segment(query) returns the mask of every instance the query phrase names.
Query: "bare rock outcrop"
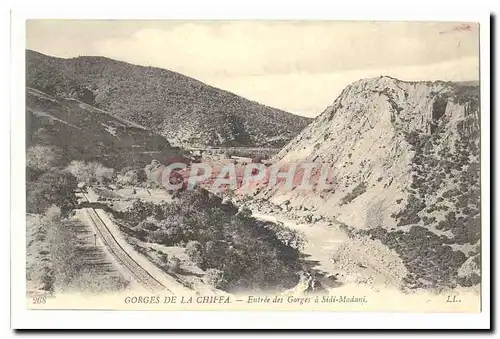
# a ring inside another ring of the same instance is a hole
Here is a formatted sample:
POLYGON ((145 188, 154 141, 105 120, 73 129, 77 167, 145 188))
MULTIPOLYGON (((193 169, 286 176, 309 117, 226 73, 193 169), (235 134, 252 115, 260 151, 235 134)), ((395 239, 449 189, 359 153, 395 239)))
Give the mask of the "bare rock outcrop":
POLYGON ((480 273, 466 248, 479 245, 481 224, 480 215, 480 127, 479 86, 445 82, 405 82, 387 76, 358 81, 348 86, 330 106, 276 155, 275 160, 280 167, 306 162, 314 162, 330 168, 332 186, 328 189, 290 190, 274 187, 263 190, 260 196, 278 205, 288 200, 287 210, 311 210, 315 216, 323 216, 344 224, 360 236, 379 240, 400 257, 407 271, 401 283, 409 288, 441 288, 476 285, 480 280, 480 273))
POLYGON ((461 166, 478 165, 479 115, 478 86, 463 87, 452 83, 438 82, 404 82, 387 76, 357 81, 347 87, 330 107, 279 152, 275 158, 279 164, 297 163, 311 161, 328 165, 333 175, 333 188, 325 192, 296 190, 289 192, 278 190, 265 192, 276 204, 289 199, 294 207, 317 207, 317 214, 331 216, 356 228, 371 228, 379 226, 390 228, 398 225, 398 218, 392 217, 408 204, 414 186, 422 187, 425 176, 440 178, 425 192, 413 195, 427 206, 435 204, 440 194, 454 186, 453 176, 463 168, 456 166, 448 171, 449 163, 461 157, 461 166), (424 169, 421 163, 428 160, 430 164, 424 169), (441 168, 448 172, 441 174, 441 168), (428 173, 416 173, 424 170, 428 173))

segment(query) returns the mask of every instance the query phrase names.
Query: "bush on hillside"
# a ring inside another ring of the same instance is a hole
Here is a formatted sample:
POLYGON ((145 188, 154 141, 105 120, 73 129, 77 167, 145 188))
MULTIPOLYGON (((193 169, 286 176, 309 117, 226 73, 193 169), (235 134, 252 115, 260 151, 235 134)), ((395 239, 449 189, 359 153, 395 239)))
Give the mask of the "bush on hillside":
POLYGON ((105 185, 111 183, 114 177, 114 171, 112 168, 108 168, 97 162, 87 162, 75 160, 68 165, 67 170, 71 173, 77 178, 78 182, 83 182, 89 185, 96 184, 105 185))
POLYGON ((204 282, 213 287, 219 289, 225 289, 227 286, 227 282, 224 277, 224 273, 222 270, 216 269, 210 269, 206 270, 204 278, 203 277, 204 282))
POLYGON ((124 167, 117 175, 116 181, 118 185, 125 186, 136 186, 145 182, 147 178, 144 169, 142 168, 124 167))
POLYGON ((223 272, 223 279, 225 287, 230 290, 254 288, 259 289, 283 289, 292 287, 298 280, 297 272, 300 270, 299 253, 294 247, 300 247, 299 235, 282 227, 258 221, 251 217, 251 213, 239 212, 221 204, 222 200, 206 191, 198 190, 181 192, 173 202, 156 205, 139 201, 120 215, 134 225, 141 225, 140 231, 146 233, 143 237, 149 241, 168 246, 179 245, 186 247, 186 252, 197 265, 204 270, 215 269, 223 272), (279 236, 274 232, 279 229, 279 236))
POLYGON ((284 244, 293 248, 297 250, 302 250, 305 244, 305 236, 298 231, 287 227, 283 223, 280 222, 276 223, 266 223, 266 227, 274 232, 279 240, 284 244))
POLYGON ((66 214, 76 206, 76 200, 75 191, 77 187, 77 182, 75 177, 71 174, 67 172, 58 170, 55 170, 42 174, 36 181, 27 183, 27 213, 44 213, 50 206, 55 205, 60 207, 64 214, 66 214))
POLYGON ((63 152, 60 148, 53 146, 34 145, 29 147, 26 151, 26 166, 31 168, 35 170, 44 171, 57 167, 61 164, 63 156, 63 152))
POLYGON ((129 282, 116 272, 102 271, 102 267, 94 263, 105 259, 105 254, 93 245, 92 241, 82 241, 81 236, 83 226, 77 221, 65 219, 61 210, 55 206, 50 206, 41 219, 46 235, 45 241, 48 243, 50 265, 52 272, 46 276, 46 280, 52 282, 52 291, 90 292, 97 293, 121 290, 125 289, 129 282))
POLYGON ((409 273, 405 280, 406 286, 411 289, 418 288, 429 288, 454 287, 460 282, 457 277, 458 270, 466 259, 465 255, 460 251, 453 250, 450 246, 446 245, 444 239, 431 232, 425 228, 420 226, 412 226, 408 232, 404 232, 400 230, 395 232, 388 231, 381 227, 374 228, 363 232, 369 234, 372 238, 381 240, 386 245, 397 252, 401 257, 409 273))
POLYGON ((343 205, 351 202, 359 196, 366 192, 367 187, 365 182, 361 182, 354 188, 352 192, 348 193, 346 196, 341 199, 340 204, 341 205, 343 205))

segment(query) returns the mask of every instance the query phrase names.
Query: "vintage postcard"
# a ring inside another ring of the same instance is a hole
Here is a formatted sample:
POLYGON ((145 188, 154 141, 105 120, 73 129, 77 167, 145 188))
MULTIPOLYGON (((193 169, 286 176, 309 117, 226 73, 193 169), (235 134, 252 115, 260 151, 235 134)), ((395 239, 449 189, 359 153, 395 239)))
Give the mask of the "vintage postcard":
POLYGON ((25 23, 25 255, 26 272, 25 307, 30 310, 293 311, 444 313, 481 313, 483 260, 482 241, 481 184, 482 162, 481 123, 482 119, 480 81, 480 23, 459 21, 252 21, 28 19, 25 23))

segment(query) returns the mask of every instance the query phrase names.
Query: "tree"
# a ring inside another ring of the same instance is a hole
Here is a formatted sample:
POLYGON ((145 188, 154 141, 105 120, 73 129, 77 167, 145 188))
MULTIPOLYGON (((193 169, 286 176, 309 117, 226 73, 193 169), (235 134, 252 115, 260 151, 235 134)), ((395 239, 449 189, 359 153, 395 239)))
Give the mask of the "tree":
POLYGON ((26 152, 26 166, 32 168, 36 170, 45 171, 50 169, 59 165, 62 159, 62 151, 59 147, 51 146, 36 145, 28 148, 26 152))
POLYGON ((61 208, 62 213, 66 213, 75 207, 76 201, 75 191, 77 187, 77 182, 75 177, 70 173, 64 171, 56 170, 44 174, 35 182, 30 183, 27 188, 27 211, 30 213, 44 213, 50 206, 55 205, 61 208))
POLYGON ((31 167, 27 166, 26 169, 26 181, 27 183, 36 181, 44 172, 43 171, 36 168, 31 167))
POLYGON ((199 241, 195 241, 191 240, 186 245, 186 253, 196 265, 201 265, 203 262, 202 251, 202 247, 199 241))
POLYGON ((84 161, 79 161, 75 160, 70 163, 66 169, 76 177, 79 182, 84 182, 88 184, 92 183, 91 182, 91 177, 92 177, 88 167, 86 165, 84 161))
POLYGON ((222 270, 216 269, 210 269, 206 270, 205 275, 203 279, 207 284, 212 286, 215 288, 219 289, 223 289, 227 286, 227 282, 224 276, 224 272, 222 270))
POLYGON ((79 161, 75 160, 68 165, 67 170, 75 176, 78 180, 78 182, 83 182, 89 185, 94 184, 100 184, 102 185, 110 183, 114 177, 114 171, 112 168, 108 168, 97 162, 86 163, 83 161, 79 161))
POLYGON ((147 180, 146 174, 144 169, 143 168, 135 167, 137 168, 129 167, 124 167, 117 176, 117 183, 122 185, 123 186, 134 186, 144 182, 147 180))
POLYGON ((108 184, 113 180, 114 176, 114 171, 112 168, 108 168, 99 163, 95 162, 91 162, 93 163, 90 163, 91 168, 94 173, 95 179, 98 183, 103 185, 108 184))
POLYGON ((126 221, 134 226, 138 224, 142 221, 153 215, 154 208, 155 208, 153 203, 141 201, 142 200, 135 200, 132 205, 123 212, 122 213, 123 217, 126 221))

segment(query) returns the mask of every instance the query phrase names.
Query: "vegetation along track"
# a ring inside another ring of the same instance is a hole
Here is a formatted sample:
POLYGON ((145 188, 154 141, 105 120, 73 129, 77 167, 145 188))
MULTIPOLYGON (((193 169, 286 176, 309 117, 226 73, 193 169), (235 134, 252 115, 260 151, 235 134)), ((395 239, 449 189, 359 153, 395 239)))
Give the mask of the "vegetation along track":
MULTIPOLYGON (((137 281, 139 283, 149 290, 153 291, 166 291, 171 292, 161 283, 150 274, 127 253, 125 249, 121 246, 113 235, 104 221, 99 216, 93 208, 87 208, 86 211, 91 221, 95 226, 101 238, 117 260, 122 263, 131 274, 137 281)), ((85 199, 90 202, 89 198, 84 194, 82 194, 85 199)))

